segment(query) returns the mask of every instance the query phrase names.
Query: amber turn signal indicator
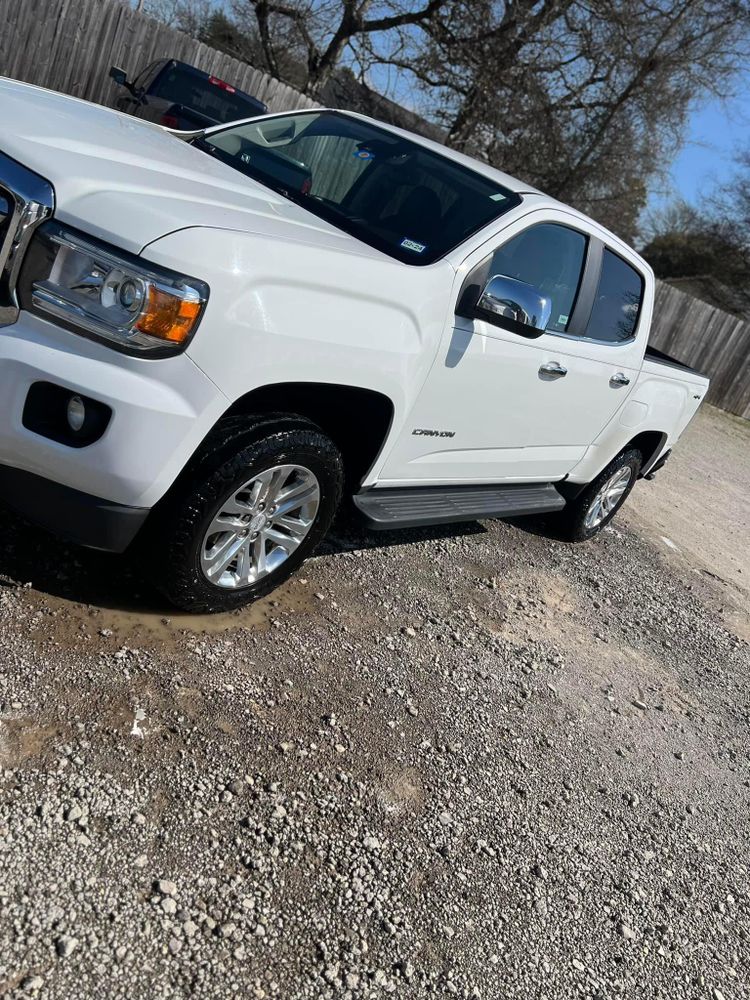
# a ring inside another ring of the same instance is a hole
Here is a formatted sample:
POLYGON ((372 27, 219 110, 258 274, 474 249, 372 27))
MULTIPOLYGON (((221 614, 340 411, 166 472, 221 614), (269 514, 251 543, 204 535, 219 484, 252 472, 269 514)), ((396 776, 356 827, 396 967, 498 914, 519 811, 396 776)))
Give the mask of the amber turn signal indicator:
POLYGON ((185 299, 150 284, 146 304, 135 325, 138 330, 151 336, 173 343, 181 344, 188 339, 199 317, 201 310, 200 300, 185 299))

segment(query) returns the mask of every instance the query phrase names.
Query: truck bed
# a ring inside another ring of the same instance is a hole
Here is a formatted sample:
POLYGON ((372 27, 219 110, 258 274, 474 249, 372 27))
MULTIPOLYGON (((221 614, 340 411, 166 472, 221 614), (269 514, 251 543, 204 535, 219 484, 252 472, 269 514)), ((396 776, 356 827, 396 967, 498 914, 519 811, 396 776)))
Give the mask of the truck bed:
POLYGON ((646 351, 634 398, 660 400, 662 411, 665 407, 674 422, 669 437, 669 448, 674 445, 694 415, 708 391, 709 385, 708 377, 681 363, 654 348, 649 347, 646 351))
POLYGON ((648 345, 645 352, 644 361, 650 361, 678 369, 683 372, 692 374, 701 378, 707 378, 703 374, 652 346, 648 345))

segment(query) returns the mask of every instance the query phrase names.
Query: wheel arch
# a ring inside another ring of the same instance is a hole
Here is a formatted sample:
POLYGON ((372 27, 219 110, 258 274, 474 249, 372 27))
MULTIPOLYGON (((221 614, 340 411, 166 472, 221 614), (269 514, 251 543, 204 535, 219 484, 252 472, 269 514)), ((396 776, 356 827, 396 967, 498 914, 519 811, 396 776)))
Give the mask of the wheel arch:
POLYGON ((320 427, 334 442, 342 453, 348 486, 355 490, 374 464, 386 441, 393 422, 394 404, 389 397, 377 391, 361 387, 334 383, 302 382, 282 382, 259 387, 238 398, 220 418, 277 412, 284 412, 305 417, 320 427))
POLYGON ((661 452, 668 439, 668 435, 664 432, 653 430, 640 432, 623 445, 617 452, 608 459, 591 479, 592 483, 610 463, 621 454, 634 449, 639 450, 643 458, 638 478, 642 478, 661 452))
POLYGON ((637 435, 627 443, 621 451, 626 451, 634 448, 640 451, 643 457, 639 478, 642 478, 658 457, 668 439, 668 435, 660 431, 644 431, 637 435))
POLYGON ((640 432, 621 447, 615 454, 610 456, 607 460, 587 482, 582 483, 563 481, 555 484, 559 492, 569 501, 578 497, 602 472, 612 461, 620 455, 632 449, 636 449, 641 452, 643 459, 638 478, 643 478, 660 454, 668 439, 668 435, 660 431, 651 430, 640 432))

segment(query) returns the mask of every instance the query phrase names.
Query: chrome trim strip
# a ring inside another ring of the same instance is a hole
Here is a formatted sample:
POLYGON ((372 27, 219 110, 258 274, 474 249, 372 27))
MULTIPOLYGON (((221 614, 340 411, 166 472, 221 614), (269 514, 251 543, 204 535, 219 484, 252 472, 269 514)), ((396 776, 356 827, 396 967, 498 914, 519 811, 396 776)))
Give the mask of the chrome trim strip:
POLYGON ((577 335, 568 333, 546 330, 544 334, 567 340, 586 343, 602 345, 613 348, 631 345, 637 340, 637 332, 627 339, 620 341, 611 341, 577 335))
POLYGON ((0 152, 0 193, 11 211, 0 218, 0 327, 13 324, 18 317, 19 307, 16 295, 16 285, 22 259, 36 227, 53 213, 54 205, 54 191, 52 185, 35 173, 0 152))

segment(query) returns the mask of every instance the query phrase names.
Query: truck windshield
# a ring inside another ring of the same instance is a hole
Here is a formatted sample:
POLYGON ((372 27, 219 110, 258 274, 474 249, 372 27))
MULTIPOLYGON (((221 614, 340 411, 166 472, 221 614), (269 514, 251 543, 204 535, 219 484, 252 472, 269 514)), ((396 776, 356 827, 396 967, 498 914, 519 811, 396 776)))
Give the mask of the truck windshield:
POLYGON ((197 139, 195 145, 368 244, 410 265, 433 263, 472 234, 519 202, 518 196, 484 176, 399 135, 336 112, 313 112, 268 118, 235 126, 197 139))

